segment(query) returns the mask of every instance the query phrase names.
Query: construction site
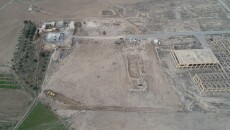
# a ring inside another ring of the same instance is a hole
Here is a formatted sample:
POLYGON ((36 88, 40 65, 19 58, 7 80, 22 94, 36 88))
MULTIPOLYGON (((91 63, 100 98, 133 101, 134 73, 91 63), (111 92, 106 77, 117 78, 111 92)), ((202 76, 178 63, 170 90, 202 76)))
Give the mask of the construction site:
MULTIPOLYGON (((150 113, 162 113, 193 112, 197 113, 216 112, 228 112, 230 108, 229 91, 230 91, 229 56, 229 44, 230 40, 228 34, 222 34, 218 32, 196 32, 185 35, 179 33, 171 34, 165 34, 146 35, 137 27, 123 21, 105 18, 101 20, 95 19, 85 19, 81 21, 75 21, 70 36, 72 39, 67 41, 67 46, 63 46, 64 38, 55 38, 65 31, 56 32, 52 29, 44 32, 47 43, 47 48, 52 47, 54 50, 46 75, 40 96, 40 100, 52 108, 56 113, 67 121, 71 129, 79 128, 79 124, 74 121, 83 119, 89 111, 114 113, 119 112, 150 113), (83 114, 83 117, 79 117, 78 114, 83 114)), ((59 28, 62 24, 56 25, 54 26, 59 28)), ((67 37, 65 32, 62 37, 67 37)))
MULTIPOLYGON (((47 72, 47 76, 44 82, 43 93, 40 99, 50 106, 61 116, 66 119, 69 123, 74 123, 69 127, 74 128, 80 127, 74 121, 85 118, 87 111, 107 112, 111 113, 115 112, 160 113, 193 112, 197 113, 216 112, 228 112, 230 108, 229 92, 230 90, 229 81, 229 47, 228 43, 230 42, 229 35, 225 34, 201 34, 201 36, 193 35, 188 35, 160 36, 156 39, 148 35, 112 36, 106 36, 102 34, 95 35, 81 36, 75 35, 73 37, 74 44, 70 50, 59 53, 66 56, 59 56, 59 59, 52 62, 47 72), (200 39, 205 39, 205 43, 200 39), (83 117, 79 117, 80 113, 83 117)), ((97 30, 96 25, 93 29, 97 30)))
POLYGON ((226 130, 230 128, 230 43, 230 17, 229 0, 176 0, 172 1, 164 0, 115 0, 102 0, 98 1, 90 0, 70 0, 66 1, 58 0, 41 1, 5 0, 0 3, 1 28, 0 37, 0 93, 3 97, 0 101, 0 129, 7 130, 15 129, 22 130, 115 130, 186 130, 226 130))
POLYGON ((187 104, 187 106, 189 109, 193 108, 194 104, 198 104, 202 109, 210 111, 216 111, 225 110, 229 109, 229 74, 229 39, 227 34, 223 34, 219 35, 206 35, 205 38, 207 41, 207 45, 203 46, 195 45, 196 42, 187 43, 183 43, 179 42, 180 37, 170 38, 172 42, 170 46, 164 45, 160 45, 157 47, 157 51, 160 60, 163 66, 169 80, 172 86, 183 98, 187 104), (177 40, 175 39, 179 39, 177 44, 172 44, 177 40))

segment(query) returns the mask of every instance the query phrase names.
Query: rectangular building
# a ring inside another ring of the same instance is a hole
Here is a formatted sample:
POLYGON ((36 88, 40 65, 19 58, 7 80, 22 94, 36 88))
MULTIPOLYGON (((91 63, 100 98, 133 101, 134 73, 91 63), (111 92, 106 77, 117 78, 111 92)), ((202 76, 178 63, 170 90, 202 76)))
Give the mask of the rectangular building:
POLYGON ((64 41, 64 38, 65 34, 63 33, 48 33, 47 38, 46 36, 46 41, 49 42, 60 42, 64 41))
POLYGON ((175 64, 177 68, 193 68, 208 67, 215 66, 219 65, 219 61, 214 54, 211 49, 189 49, 187 50, 172 50, 171 53, 172 56, 175 64))

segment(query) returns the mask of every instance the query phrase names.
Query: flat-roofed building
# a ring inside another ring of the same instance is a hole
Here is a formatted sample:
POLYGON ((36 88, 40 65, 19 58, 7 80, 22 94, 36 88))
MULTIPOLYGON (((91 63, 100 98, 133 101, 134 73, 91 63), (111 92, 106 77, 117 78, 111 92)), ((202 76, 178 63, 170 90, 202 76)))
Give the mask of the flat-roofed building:
POLYGON ((49 42, 60 42, 64 41, 64 38, 65 34, 63 33, 48 33, 47 38, 46 36, 46 41, 49 42))
POLYGON ((175 64, 177 68, 193 68, 208 67, 215 66, 219 65, 219 61, 214 54, 211 49, 190 49, 188 50, 172 50, 172 52, 171 53, 175 64))
POLYGON ((45 22, 39 30, 40 30, 40 34, 42 32, 52 32, 56 30, 56 22, 45 22))

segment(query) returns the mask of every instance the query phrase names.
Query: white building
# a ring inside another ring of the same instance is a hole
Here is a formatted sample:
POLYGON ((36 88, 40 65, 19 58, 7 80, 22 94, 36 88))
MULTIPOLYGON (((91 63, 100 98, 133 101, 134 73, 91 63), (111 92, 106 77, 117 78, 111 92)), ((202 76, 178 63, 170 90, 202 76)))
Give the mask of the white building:
POLYGON ((46 41, 49 42, 60 42, 64 41, 65 34, 63 33, 48 33, 47 38, 46 36, 46 41))

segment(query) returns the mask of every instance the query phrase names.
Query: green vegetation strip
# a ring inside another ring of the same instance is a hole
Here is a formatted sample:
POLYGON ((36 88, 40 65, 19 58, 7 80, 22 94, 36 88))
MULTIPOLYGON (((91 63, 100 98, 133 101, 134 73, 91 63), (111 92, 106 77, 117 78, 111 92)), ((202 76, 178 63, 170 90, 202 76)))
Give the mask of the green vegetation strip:
POLYGON ((20 89, 22 87, 18 85, 0 85, 0 88, 11 89, 20 89))
POLYGON ((55 115, 53 112, 40 102, 38 102, 38 103, 21 125, 18 130, 51 130, 68 130, 62 123, 55 115))
POLYGON ((6 84, 17 84, 17 82, 13 81, 0 81, 0 85, 3 84, 3 85, 6 84))
POLYGON ((20 89, 21 87, 15 79, 15 77, 11 74, 0 74, 0 88, 11 89, 20 89))
POLYGON ((12 80, 12 77, 0 77, 0 81, 11 80, 12 80))

